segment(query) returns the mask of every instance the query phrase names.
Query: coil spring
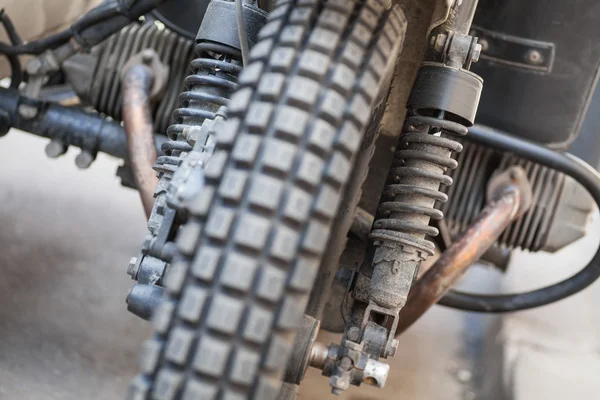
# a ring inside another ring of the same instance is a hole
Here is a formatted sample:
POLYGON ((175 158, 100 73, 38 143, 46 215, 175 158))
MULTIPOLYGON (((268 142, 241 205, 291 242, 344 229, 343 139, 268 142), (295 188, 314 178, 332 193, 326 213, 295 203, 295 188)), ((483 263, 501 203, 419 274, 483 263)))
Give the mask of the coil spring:
POLYGON ((188 142, 188 128, 192 126, 201 126, 205 119, 214 119, 218 110, 221 106, 226 106, 232 93, 237 87, 237 78, 242 69, 240 51, 221 44, 209 42, 202 42, 196 45, 196 53, 200 56, 191 62, 190 67, 194 73, 185 79, 186 90, 178 97, 182 107, 176 110, 173 114, 176 123, 167 128, 167 135, 170 140, 163 144, 161 149, 165 155, 157 158, 155 170, 164 173, 173 173, 181 160, 179 156, 182 152, 188 152, 192 150, 192 146, 188 142))
POLYGON ((437 236, 438 230, 434 227, 429 226, 429 219, 441 220, 444 213, 434 208, 436 202, 447 202, 447 195, 439 190, 441 184, 448 186, 452 184, 452 179, 444 173, 449 169, 454 169, 459 165, 452 157, 452 152, 459 153, 462 149, 462 144, 452 139, 440 136, 448 134, 462 136, 467 134, 467 128, 459 123, 443 119, 443 113, 440 118, 420 115, 409 116, 405 122, 406 129, 400 137, 400 150, 395 153, 392 168, 378 210, 378 218, 374 223, 370 239, 381 243, 391 243, 409 246, 421 251, 428 255, 433 255, 436 246, 426 236, 437 236))

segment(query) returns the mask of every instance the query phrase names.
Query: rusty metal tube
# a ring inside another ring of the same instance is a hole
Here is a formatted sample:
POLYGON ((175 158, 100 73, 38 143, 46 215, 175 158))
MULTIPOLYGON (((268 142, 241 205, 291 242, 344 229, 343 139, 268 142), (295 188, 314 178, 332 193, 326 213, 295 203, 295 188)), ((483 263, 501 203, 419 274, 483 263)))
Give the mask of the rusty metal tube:
POLYGON ((410 291, 406 305, 399 313, 399 322, 396 335, 401 334, 417 320, 449 290, 472 264, 476 262, 496 241, 502 233, 514 219, 523 213, 530 205, 528 194, 523 192, 530 188, 528 182, 514 183, 508 182, 498 193, 495 200, 489 203, 465 232, 442 254, 440 258, 418 281, 410 291))
POLYGON ((133 64, 123 73, 123 119, 127 142, 129 162, 132 170, 136 185, 140 193, 143 206, 147 216, 151 213, 154 202, 154 194, 158 181, 153 165, 157 157, 157 153, 154 141, 152 119, 150 105, 150 93, 154 79, 152 70, 147 65, 139 64, 133 64))

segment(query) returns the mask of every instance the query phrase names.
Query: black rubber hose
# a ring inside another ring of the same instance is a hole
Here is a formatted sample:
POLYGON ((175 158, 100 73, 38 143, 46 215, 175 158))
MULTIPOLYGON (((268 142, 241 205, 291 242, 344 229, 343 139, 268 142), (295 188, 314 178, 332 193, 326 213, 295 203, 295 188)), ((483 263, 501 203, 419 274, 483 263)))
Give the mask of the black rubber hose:
POLYGON ((127 159, 127 148, 126 137, 123 128, 118 122, 106 119, 102 115, 79 108, 62 106, 57 104, 49 103, 23 97, 17 90, 0 88, 0 128, 6 133, 11 127, 43 137, 58 140, 68 146, 75 146, 94 154, 101 152, 122 159, 127 159), (24 118, 18 110, 21 104, 27 104, 38 110, 34 118, 24 118))
MULTIPOLYGON (((11 78, 10 89, 18 89, 23 79, 23 73, 21 65, 18 56, 14 55, 7 55, 6 56, 9 62, 11 70, 11 78)), ((9 38, 12 45, 14 46, 22 44, 22 40, 17 32, 11 19, 5 14, 4 10, 0 10, 0 20, 9 38)))
POLYGON ((9 39, 12 45, 20 45, 24 42, 16 30, 12 21, 6 13, 3 8, 0 12, 0 20, 2 23, 9 39))
POLYGON ((10 83, 9 88, 14 89, 18 89, 20 85, 23 80, 23 73, 20 62, 17 56, 13 55, 6 55, 11 69, 11 73, 10 77, 11 79, 10 83))
MULTIPOLYGON (((592 260, 582 270, 571 277, 552 285, 528 292, 514 294, 492 295, 485 295, 466 293, 452 290, 441 299, 438 304, 467 311, 495 313, 519 311, 537 307, 561 300, 586 288, 600 277, 600 246, 592 260)), ((517 156, 559 171, 573 178, 586 188, 600 208, 600 175, 589 165, 569 154, 557 152, 533 143, 520 139, 498 130, 480 125, 476 125, 469 129, 468 138, 472 141, 491 148, 511 153, 517 156)))

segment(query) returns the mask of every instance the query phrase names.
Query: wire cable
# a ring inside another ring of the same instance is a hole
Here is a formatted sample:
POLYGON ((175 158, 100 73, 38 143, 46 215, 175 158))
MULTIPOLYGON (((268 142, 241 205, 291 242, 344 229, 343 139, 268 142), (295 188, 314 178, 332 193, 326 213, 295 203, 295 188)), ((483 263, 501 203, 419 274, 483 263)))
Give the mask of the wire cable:
MULTIPOLYGON (((11 55, 5 54, 6 58, 8 59, 11 70, 11 82, 9 87, 12 89, 18 89, 23 79, 23 70, 20 61, 16 55, 11 55)), ((21 38, 16 30, 12 21, 5 12, 3 8, 0 12, 0 22, 3 26, 12 45, 21 45, 23 42, 21 38)))
MULTIPOLYGON (((564 280, 546 287, 522 293, 495 295, 484 295, 467 293, 451 290, 440 300, 438 304, 467 311, 491 313, 511 312, 534 308, 558 301, 585 289, 600 277, 600 246, 592 259, 583 269, 574 275, 564 280)), ((596 203, 600 208, 600 176, 597 171, 584 162, 571 155, 554 151, 542 146, 512 136, 504 132, 480 125, 476 125, 469 129, 468 138, 472 141, 494 149, 511 153, 515 155, 561 172, 573 178, 586 188, 596 203)))

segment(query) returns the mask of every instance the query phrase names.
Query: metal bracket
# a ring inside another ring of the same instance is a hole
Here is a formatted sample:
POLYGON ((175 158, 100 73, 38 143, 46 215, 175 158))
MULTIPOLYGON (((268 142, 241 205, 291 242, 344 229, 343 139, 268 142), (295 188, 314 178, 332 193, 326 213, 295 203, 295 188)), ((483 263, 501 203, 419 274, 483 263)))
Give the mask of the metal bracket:
POLYGON ((391 310, 387 308, 379 306, 372 301, 370 301, 364 313, 362 322, 363 334, 360 342, 365 346, 365 351, 372 357, 381 357, 385 358, 394 356, 398 346, 398 341, 394 339, 393 331, 395 333, 398 323, 398 310, 391 310), (387 321, 383 324, 375 324, 370 321, 374 315, 378 315, 387 321))
MULTIPOLYGON (((27 62, 26 68, 29 78, 24 90, 24 95, 33 99, 38 99, 41 90, 44 84, 45 79, 48 74, 59 70, 59 64, 51 51, 47 51, 37 57, 32 59, 27 62)), ((39 111, 37 107, 27 104, 19 104, 19 113, 23 118, 32 119, 36 117, 39 111)))
POLYGON ((471 30, 471 35, 479 38, 479 44, 482 46, 480 58, 486 61, 492 62, 514 68, 547 74, 551 73, 555 58, 555 44, 550 42, 545 42, 509 35, 499 32, 492 31, 479 27, 473 26, 471 30))
POLYGON ((386 364, 370 358, 361 345, 350 341, 343 340, 341 345, 330 344, 328 355, 323 366, 323 375, 328 377, 333 394, 340 394, 352 385, 359 386, 363 383, 381 388, 385 385, 388 375, 390 367, 386 364))

